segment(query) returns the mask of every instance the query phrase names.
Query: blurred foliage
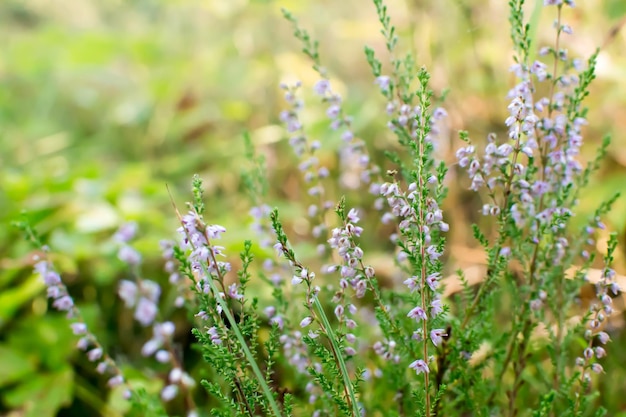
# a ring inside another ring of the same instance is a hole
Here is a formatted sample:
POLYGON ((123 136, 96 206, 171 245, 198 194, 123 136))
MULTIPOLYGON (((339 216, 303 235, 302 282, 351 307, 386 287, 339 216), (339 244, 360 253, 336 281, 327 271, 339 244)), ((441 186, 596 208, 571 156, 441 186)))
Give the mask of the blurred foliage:
MULTIPOLYGON (((265 155, 271 175, 269 204, 279 206, 294 236, 307 236, 309 224, 302 216, 299 177, 277 116, 283 105, 278 85, 281 81, 301 78, 308 89, 317 79, 280 15, 280 7, 290 8, 321 42, 322 60, 332 76, 333 85, 346 97, 346 110, 355 117, 355 132, 368 141, 372 156, 384 164, 381 151, 394 146, 385 130, 384 103, 379 99, 362 51, 365 43, 380 52, 384 49, 373 5, 361 0, 228 0, 3 0, 0 4, 0 214, 0 380, 0 414, 14 416, 120 415, 126 409, 120 393, 108 393, 88 362, 74 351, 75 340, 61 316, 48 313, 42 285, 31 276, 32 252, 16 230, 8 225, 24 210, 53 249, 55 261, 95 332, 121 362, 142 366, 127 372, 148 390, 158 391, 162 375, 140 359, 141 332, 131 325, 115 294, 116 281, 129 273, 116 258, 109 237, 123 220, 138 220, 143 234, 137 245, 146 258, 145 274, 163 280, 157 240, 172 237, 176 224, 165 184, 179 204, 189 198, 191 174, 198 173, 206 183, 207 218, 228 228, 227 251, 236 256, 247 230, 249 204, 239 174, 247 165, 242 134, 249 131, 257 150, 265 155)), ((464 129, 477 139, 492 131, 503 133, 510 62, 506 2, 499 0, 393 0, 388 2, 395 23, 420 62, 429 68, 435 90, 449 89, 446 104, 450 117, 450 142, 441 146, 443 158, 452 163, 457 130, 464 129)), ((567 42, 571 54, 587 57, 600 45, 598 81, 592 86, 585 158, 590 158, 605 133, 614 135, 608 159, 580 205, 581 213, 589 213, 601 199, 626 187, 626 82, 626 31, 620 30, 626 15, 626 1, 605 0, 567 12, 575 33, 567 42)), ((323 157, 336 175, 338 138, 328 130, 322 105, 312 98, 304 115, 309 133, 323 142, 323 157)), ((474 218, 476 200, 459 190, 452 193, 446 212, 452 225, 465 225, 474 218)), ((608 383, 603 387, 602 400, 615 415, 626 408, 624 384, 608 383)), ((605 368, 611 370, 613 382, 626 379, 626 353, 613 348, 605 368)), ((550 41, 550 16, 542 15, 534 0, 528 3, 540 27, 536 35, 539 44, 550 41)), ((621 200, 609 219, 610 228, 625 233, 626 204, 621 200)), ((468 233, 453 228, 453 243, 471 245, 468 233)), ((180 334, 181 345, 189 349, 189 334, 180 334)), ((624 272, 623 255, 618 261, 617 271, 624 272)), ((626 343, 623 331, 613 345, 626 343)), ((360 202, 359 192, 347 197, 360 202)))

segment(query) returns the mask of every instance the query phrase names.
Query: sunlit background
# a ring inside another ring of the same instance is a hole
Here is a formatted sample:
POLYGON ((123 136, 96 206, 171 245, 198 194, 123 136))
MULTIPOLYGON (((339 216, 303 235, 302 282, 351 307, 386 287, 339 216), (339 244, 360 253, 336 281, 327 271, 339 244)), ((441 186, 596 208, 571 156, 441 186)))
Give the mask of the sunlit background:
MULTIPOLYGON (((117 258, 109 237, 124 220, 137 220, 141 231, 137 246, 145 256, 144 276, 166 282, 157 240, 174 237, 176 222, 166 185, 180 208, 190 197, 190 177, 197 172, 206 182, 207 221, 227 227, 226 249, 235 256, 248 234, 250 202, 241 183, 241 171, 250 167, 244 155, 244 133, 249 133, 257 149, 267 160, 271 189, 266 203, 280 207, 289 230, 297 238, 309 235, 297 164, 277 115, 285 106, 278 83, 302 79, 306 104, 304 119, 309 136, 322 141, 321 159, 337 173, 339 134, 328 129, 324 107, 310 90, 318 78, 280 12, 281 6, 289 9, 320 43, 321 58, 335 88, 344 98, 346 111, 353 116, 355 133, 367 141, 372 157, 384 165, 383 151, 398 147, 386 129, 385 102, 377 90, 362 49, 368 44, 385 63, 385 47, 373 4, 364 0, 133 0, 1 0, 0 5, 0 375, 0 416, 117 416, 125 409, 119 395, 110 395, 89 362, 74 350, 75 340, 61 315, 49 314, 42 283, 31 275, 32 248, 10 224, 25 210, 51 248, 55 261, 93 329, 121 364, 135 363, 128 373, 158 391, 163 372, 138 354, 142 335, 130 341, 133 329, 123 324, 128 314, 115 296, 116 282, 129 273, 117 258)), ((400 50, 413 52, 417 62, 429 68, 434 91, 449 90, 444 105, 449 114, 447 137, 440 145, 441 157, 453 164, 458 130, 467 130, 478 143, 490 132, 505 134, 506 94, 515 79, 508 69, 512 62, 506 0, 391 0, 387 3, 401 39, 400 50)), ((563 19, 575 29, 564 41, 570 55, 586 58, 599 46, 598 76, 591 89, 589 119, 583 158, 590 159, 605 134, 614 137, 608 156, 577 209, 582 222, 601 200, 626 187, 626 30, 621 30, 626 14, 624 0, 580 2, 577 9, 566 9, 563 19)), ((444 211, 452 226, 450 268, 471 266, 473 243, 467 224, 477 218, 478 200, 458 186, 453 168, 450 174, 451 193, 444 211)), ((622 311, 614 320, 613 346, 608 360, 612 380, 602 387, 602 399, 615 415, 626 410, 626 385, 615 382, 626 380, 622 311)), ((539 46, 553 42, 553 14, 528 0, 528 16, 540 25, 536 36, 539 46)), ((622 239, 616 269, 625 273, 626 201, 623 197, 606 222, 622 239)), ((376 242, 369 245, 384 277, 388 256, 376 242)), ((370 201, 364 192, 347 193, 356 206, 370 201)), ((302 245, 304 255, 314 258, 314 245, 302 245)), ((178 335, 186 347, 189 336, 178 335)), ((374 227, 376 214, 367 220, 374 227)))

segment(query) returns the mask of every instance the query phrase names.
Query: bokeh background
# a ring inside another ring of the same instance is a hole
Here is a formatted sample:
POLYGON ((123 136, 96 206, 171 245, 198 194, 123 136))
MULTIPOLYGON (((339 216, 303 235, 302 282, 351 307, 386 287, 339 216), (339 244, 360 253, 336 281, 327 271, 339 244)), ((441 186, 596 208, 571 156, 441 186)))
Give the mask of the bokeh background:
MULTIPOLYGON (((375 49, 384 63, 386 57, 373 4, 364 0, 28 0, 1 0, 0 15, 0 416, 122 416, 124 407, 119 395, 109 393, 89 362, 73 350, 75 342, 62 316, 48 311, 42 284, 31 273, 33 249, 10 224, 24 210, 53 250, 54 259, 95 333, 124 366, 150 389, 158 391, 164 371, 139 357, 142 331, 125 325, 129 316, 115 296, 116 282, 130 273, 117 258, 110 237, 122 222, 135 219, 142 230, 136 245, 144 256, 144 277, 166 282, 157 240, 173 237, 176 223, 165 184, 179 205, 190 198, 190 177, 197 172, 205 181, 208 220, 227 227, 226 249, 235 256, 247 235, 250 203, 241 180, 241 171, 250 166, 244 155, 243 132, 249 132, 258 151, 267 159, 270 189, 267 204, 280 207, 290 233, 303 239, 309 233, 301 199, 301 178, 277 115, 285 106, 278 83, 301 79, 308 108, 303 115, 309 136, 322 141, 321 159, 337 175, 339 135, 329 130, 324 107, 310 91, 318 78, 279 10, 286 6, 320 43, 321 58, 354 121, 355 134, 367 141, 372 157, 384 164, 383 151, 397 148, 385 127, 384 101, 378 93, 362 50, 366 44, 375 49)), ((443 158, 452 164, 458 130, 465 129, 479 143, 490 131, 502 134, 507 104, 505 96, 513 81, 506 0, 389 0, 390 14, 401 38, 400 49, 414 52, 416 61, 430 70, 435 91, 449 90, 445 104, 450 122, 441 145, 443 158)), ((626 1, 601 0, 581 3, 563 15, 575 32, 564 41, 571 55, 585 58, 601 45, 597 81, 593 83, 583 159, 591 158, 605 134, 614 137, 608 156, 578 206, 581 222, 603 198, 626 188, 626 32, 621 30, 626 14, 626 1)), ((473 243, 466 224, 476 219, 479 202, 456 181, 454 168, 450 177, 451 192, 445 212, 452 226, 450 268, 472 266, 473 243)), ((626 336, 618 316, 612 328, 613 343, 606 366, 612 379, 602 386, 602 400, 614 415, 626 415, 626 379, 626 336)), ((552 12, 529 0, 528 13, 538 25, 537 39, 540 46, 552 42, 552 12)), ((619 233, 622 244, 615 266, 623 275, 626 204, 623 197, 607 219, 608 228, 619 233)), ((383 276, 389 256, 375 241, 367 245, 383 276)), ((352 205, 367 204, 365 193, 346 192, 352 205)), ((314 245, 302 245, 303 256, 314 255, 314 245)), ((179 337, 182 346, 190 344, 184 328, 179 337)), ((376 215, 367 220, 375 227, 376 215)))

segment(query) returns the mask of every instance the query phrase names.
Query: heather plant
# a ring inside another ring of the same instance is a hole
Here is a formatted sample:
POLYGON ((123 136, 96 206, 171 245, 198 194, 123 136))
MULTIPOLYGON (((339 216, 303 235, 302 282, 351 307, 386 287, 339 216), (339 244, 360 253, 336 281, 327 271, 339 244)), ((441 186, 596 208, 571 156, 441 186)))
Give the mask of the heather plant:
POLYGON ((618 239, 611 233, 601 260, 594 250, 607 213, 618 195, 602 203, 581 229, 572 219, 592 173, 598 169, 610 140, 605 139, 594 160, 584 165, 580 155, 587 112, 583 102, 594 78, 597 53, 585 60, 570 56, 563 45, 573 29, 565 22, 573 1, 543 1, 547 12, 554 14, 554 43, 535 49, 534 29, 525 21, 523 0, 509 1, 515 84, 508 94, 507 136, 488 134, 485 144, 460 131, 455 163, 448 165, 441 156, 446 124, 445 93, 432 91, 428 70, 400 51, 396 31, 383 0, 373 0, 389 58, 383 59, 371 48, 364 49, 374 82, 386 104, 380 113, 403 151, 386 153, 386 160, 378 163, 355 132, 353 121, 322 62, 318 44, 289 11, 283 13, 320 79, 311 87, 298 82, 282 84, 286 108, 280 115, 301 176, 302 200, 310 228, 308 236, 293 235, 272 203, 265 159, 257 154, 252 140, 246 136, 249 169, 241 175, 250 199, 250 238, 244 242, 238 261, 218 242, 227 231, 207 217, 201 178, 193 177, 193 199, 184 210, 172 205, 179 224, 177 241, 161 241, 169 297, 158 282, 143 277, 141 253, 131 245, 138 225, 126 223, 111 237, 119 259, 127 265, 130 277, 119 281, 118 294, 138 326, 149 331, 140 353, 162 372, 158 392, 136 384, 89 329, 53 264, 53 251, 43 244, 26 220, 18 224, 41 250, 35 269, 45 282, 52 307, 66 313, 80 348, 112 387, 120 387, 131 405, 130 415, 301 416, 495 416, 582 416, 604 414, 596 386, 610 337, 604 326, 613 311, 612 298, 620 292, 612 262, 618 239), (444 212, 451 175, 462 178, 458 181, 481 198, 483 219, 472 227, 473 236, 484 253, 486 269, 478 283, 471 284, 463 270, 452 271, 446 236, 456 224, 444 212), (321 140, 309 138, 302 95, 310 87, 325 108, 328 126, 339 141, 339 184, 331 184, 333 166, 324 165, 321 140), (383 226, 400 281, 384 286, 365 248, 382 233, 365 227, 364 217, 383 226), (173 340, 176 332, 191 326, 196 348, 206 365, 200 374, 185 369, 184 353, 173 340), (594 300, 584 306, 579 294, 597 268, 594 300), (354 191, 367 191, 372 198, 354 198, 354 191), (458 282, 463 289, 455 293, 446 290, 458 282), (187 320, 173 320, 179 309, 187 320))

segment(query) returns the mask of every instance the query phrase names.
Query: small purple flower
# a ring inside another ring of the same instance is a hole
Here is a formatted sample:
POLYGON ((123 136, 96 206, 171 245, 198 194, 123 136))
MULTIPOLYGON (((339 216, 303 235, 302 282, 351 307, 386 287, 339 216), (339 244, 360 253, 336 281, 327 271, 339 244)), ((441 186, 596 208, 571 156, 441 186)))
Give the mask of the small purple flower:
POLYGON ((282 317, 279 315, 275 316, 270 319, 270 324, 275 325, 280 329, 283 329, 284 325, 284 321, 282 317))
POLYGON ((439 346, 441 343, 444 337, 448 335, 445 333, 445 329, 433 329, 430 334, 430 337, 432 342, 435 346, 439 346))
POLYGON ((124 383, 124 379, 122 375, 116 375, 108 380, 107 385, 112 388, 115 387, 122 385, 124 383))
POLYGON ((137 286, 134 282, 126 280, 121 280, 118 288, 117 293, 124 302, 126 308, 130 308, 134 307, 137 300, 137 286))
POLYGON ((108 363, 105 361, 98 363, 98 365, 96 367, 96 372, 100 373, 98 374, 103 374, 107 371, 108 367, 108 363))
POLYGON ((407 314, 407 317, 411 318, 417 320, 415 321, 425 320, 427 319, 427 315, 423 308, 419 306, 418 306, 414 308, 407 314))
POLYGON ((602 365, 601 365, 598 363, 594 363, 591 365, 591 369, 594 373, 599 374, 603 372, 604 371, 602 365))
POLYGON ((90 341, 88 337, 83 337, 78 340, 77 345, 76 345, 79 350, 83 350, 84 351, 89 347, 90 343, 90 341))
POLYGON ((71 327, 75 335, 82 335, 87 333, 87 327, 85 323, 80 322, 76 322, 71 324, 71 327))
POLYGON ((414 369, 417 375, 421 374, 422 373, 429 373, 429 368, 427 364, 424 360, 420 359, 418 359, 410 364, 408 368, 414 369))
POLYGON ((138 265, 141 261, 141 256, 138 251, 128 245, 124 245, 119 249, 118 253, 118 257, 121 261, 130 265, 138 265))
POLYGON ((168 351, 164 350, 159 350, 158 352, 157 350, 155 357, 157 361, 161 363, 166 363, 170 361, 171 355, 168 351))
POLYGON ((602 344, 606 344, 610 339, 609 335, 605 332, 602 331, 597 334, 598 339, 602 344))
POLYGON ((87 356, 90 361, 93 362, 98 360, 102 357, 103 353, 103 350, 100 348, 95 348, 87 352, 87 356))
POLYGON ((435 298, 431 303, 431 317, 435 317, 443 312, 443 308, 442 306, 441 299, 439 298, 435 298))
POLYGON ((340 304, 336 306, 334 312, 336 317, 341 320, 344 315, 344 313, 345 309, 344 309, 343 305, 340 304))
POLYGON ((389 90, 391 80, 389 76, 381 75, 376 78, 375 83, 379 86, 381 90, 385 91, 389 90))
POLYGON ((334 120, 335 119, 338 117, 341 112, 341 107, 337 104, 333 104, 327 109, 327 113, 326 113, 329 118, 334 120))
POLYGON ((48 287, 52 286, 59 285, 62 283, 60 276, 56 271, 49 270, 42 274, 44 282, 48 287))
POLYGON ((168 402, 175 398, 178 393, 179 389, 177 385, 171 384, 165 387, 161 392, 161 397, 163 401, 168 402))
POLYGON ((148 357, 155 353, 159 348, 161 345, 161 340, 154 339, 150 339, 142 346, 141 353, 144 357, 148 357))
POLYGON ((134 238, 138 230, 138 226, 136 222, 127 222, 120 226, 120 227, 114 235, 113 238, 116 242, 121 243, 126 243, 134 238))
POLYGON ((156 304, 150 300, 144 297, 141 297, 138 302, 134 315, 134 317, 141 325, 146 326, 152 324, 155 318, 158 311, 158 308, 156 304))
POLYGON ((535 61, 532 65, 530 69, 531 73, 535 74, 537 77, 538 81, 544 81, 547 77, 547 65, 539 61, 535 61))
POLYGON ((239 287, 238 285, 233 283, 228 288, 228 296, 239 301, 243 300, 245 296, 239 293, 238 294, 239 287))
POLYGON ((349 142, 353 140, 354 136, 353 132, 349 130, 347 130, 341 135, 341 139, 345 142, 349 142))
POLYGON ((73 299, 68 295, 64 295, 54 301, 53 304, 54 307, 61 311, 69 311, 73 308, 74 304, 73 299))
POLYGON ((439 258, 442 255, 435 246, 431 245, 426 250, 426 251, 429 256, 431 260, 435 260, 439 258))
POLYGON ((222 341, 220 337, 216 327, 213 326, 207 330, 207 332, 213 344, 217 345, 221 345, 222 341))
POLYGON ((325 79, 322 79, 317 82, 316 83, 313 88, 315 93, 321 96, 327 95, 325 94, 330 91, 330 84, 329 80, 325 79))
POLYGON ((440 273, 436 272, 427 276, 426 281, 427 285, 430 287, 431 291, 435 291, 438 288, 439 284, 439 280, 441 277, 440 273))
POLYGON ((412 276, 404 281, 404 283, 408 288, 411 292, 415 291, 415 290, 420 288, 420 285, 417 277, 416 276, 412 276))
POLYGON ((308 316, 307 315, 300 323, 300 327, 303 328, 307 327, 312 323, 313 319, 312 317, 308 316))

